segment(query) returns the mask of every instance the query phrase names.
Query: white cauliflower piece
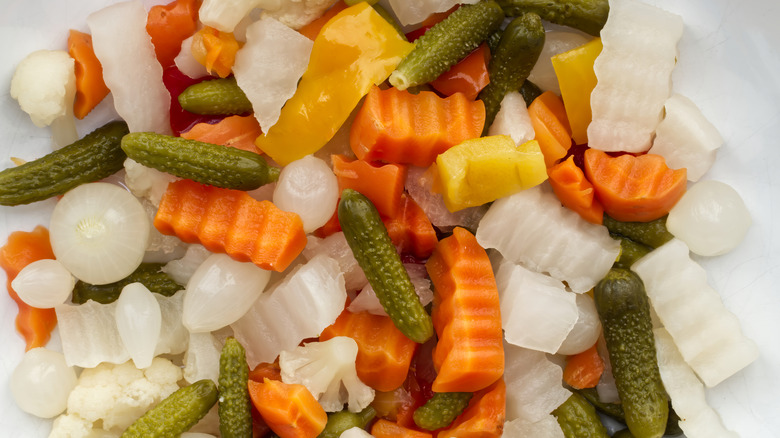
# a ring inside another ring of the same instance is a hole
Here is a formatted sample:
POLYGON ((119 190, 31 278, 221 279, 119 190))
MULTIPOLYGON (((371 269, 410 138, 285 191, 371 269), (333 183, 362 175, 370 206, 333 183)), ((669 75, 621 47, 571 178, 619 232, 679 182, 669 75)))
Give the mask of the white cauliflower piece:
POLYGON ((278 9, 267 9, 263 12, 274 18, 288 26, 297 30, 319 17, 335 3, 335 0, 284 0, 278 9))
POLYGON ((283 3, 291 0, 204 0, 199 10, 199 18, 202 23, 208 26, 213 27, 223 32, 233 32, 239 23, 256 8, 272 10, 279 9, 283 3))
POLYGON ((129 158, 124 161, 125 175, 125 183, 128 188, 136 197, 148 199, 155 206, 159 206, 162 197, 166 190, 169 183, 178 180, 176 176, 151 168, 147 167, 129 158))
MULTIPOLYGON (((178 383, 182 376, 181 369, 167 359, 155 358, 150 367, 142 370, 136 368, 130 361, 117 365, 102 363, 96 367, 83 370, 76 387, 71 393, 68 400, 67 418, 57 419, 62 425, 59 430, 65 430, 66 426, 73 429, 79 424, 78 417, 91 424, 101 420, 104 429, 108 431, 121 431, 125 429, 147 411, 179 388, 178 383)), ((56 436, 71 436, 66 434, 56 436)))
POLYGON ((357 377, 355 363, 358 350, 356 342, 352 338, 340 336, 323 342, 314 342, 308 343, 291 351, 281 351, 279 359, 282 381, 289 384, 302 384, 312 393, 327 412, 334 412, 342 410, 344 403, 348 403, 348 409, 352 412, 358 412, 365 408, 373 400, 375 393, 373 389, 366 385, 357 377))
POLYGON ((83 418, 76 414, 63 414, 55 419, 50 433, 48 438, 85 438, 90 436, 93 431, 93 423, 83 418))

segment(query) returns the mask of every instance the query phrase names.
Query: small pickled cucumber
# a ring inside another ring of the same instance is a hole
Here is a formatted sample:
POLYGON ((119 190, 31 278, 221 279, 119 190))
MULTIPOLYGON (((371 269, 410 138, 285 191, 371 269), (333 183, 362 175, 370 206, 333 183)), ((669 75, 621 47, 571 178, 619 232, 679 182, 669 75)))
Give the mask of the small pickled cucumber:
POLYGON ((507 15, 514 16, 527 12, 534 12, 544 19, 553 23, 575 28, 594 36, 599 36, 601 30, 606 22, 609 11, 609 5, 608 0, 497 0, 507 15))
POLYGON ((635 242, 628 238, 618 234, 610 233, 613 238, 620 241, 621 249, 620 256, 613 266, 617 268, 629 269, 632 264, 642 257, 649 253, 653 249, 640 243, 635 242))
POLYGON ((168 297, 172 296, 178 291, 184 289, 184 286, 177 283, 162 270, 163 264, 157 263, 142 263, 134 272, 124 279, 117 282, 100 285, 95 285, 84 282, 80 280, 76 282, 72 294, 72 302, 75 304, 82 304, 89 300, 92 300, 102 304, 108 304, 117 300, 123 288, 129 284, 139 282, 152 292, 168 297))
POLYGON ((218 409, 220 434, 224 438, 252 437, 251 401, 248 391, 248 367, 244 348, 235 338, 229 337, 226 341, 220 356, 219 379, 219 402, 218 409))
POLYGON ((364 429, 367 425, 376 415, 376 411, 373 407, 369 406, 360 412, 354 413, 347 410, 337 412, 328 414, 328 419, 324 430, 318 436, 318 438, 336 438, 340 437, 342 433, 354 427, 364 429))
POLYGON ((454 420, 459 415, 465 410, 473 395, 471 392, 449 392, 447 393, 434 393, 433 397, 427 401, 424 405, 415 410, 413 414, 413 420, 418 427, 428 430, 434 430, 449 426, 454 420))
POLYGON ((251 103, 245 94, 239 87, 235 78, 230 78, 209 80, 192 85, 185 89, 178 97, 179 104, 187 111, 197 114, 206 115, 237 115, 252 112, 253 108, 251 103))
POLYGON ((605 214, 603 218, 603 225, 612 233, 624 236, 635 242, 646 245, 651 248, 657 248, 675 237, 666 229, 666 216, 649 222, 623 222, 616 220, 605 214))
POLYGON ((566 438, 605 438, 609 437, 606 429, 602 423, 594 407, 590 404, 579 394, 573 393, 566 401, 553 411, 553 414, 556 418, 566 438))

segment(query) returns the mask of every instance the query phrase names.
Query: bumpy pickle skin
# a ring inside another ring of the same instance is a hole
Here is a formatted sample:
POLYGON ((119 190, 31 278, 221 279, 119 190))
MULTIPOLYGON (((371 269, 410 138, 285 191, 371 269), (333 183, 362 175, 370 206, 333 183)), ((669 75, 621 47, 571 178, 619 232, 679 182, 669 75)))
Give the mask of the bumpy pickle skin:
POLYGON ((566 401, 553 411, 553 414, 556 418, 566 438, 605 438, 609 437, 606 429, 603 425, 594 407, 589 403, 579 394, 573 393, 566 401))
POLYGON ((433 397, 427 401, 424 405, 415 410, 413 414, 413 420, 418 427, 431 431, 449 426, 466 408, 473 395, 471 392, 446 392, 442 393, 434 393, 433 397))
POLYGON ((647 246, 651 248, 657 248, 675 237, 666 229, 666 222, 667 216, 647 222, 625 222, 619 221, 605 214, 603 218, 603 225, 607 227, 610 232, 619 235, 625 236, 633 241, 647 246))
POLYGON ((514 16, 527 12, 534 12, 546 20, 556 24, 572 27, 594 36, 599 36, 601 30, 606 22, 609 11, 609 5, 608 0, 497 0, 507 15, 514 16))
POLYGON ((324 429, 317 438, 336 438, 340 437, 342 433, 354 427, 364 429, 376 416, 376 411, 373 407, 369 406, 359 412, 355 413, 345 410, 329 414, 327 423, 324 429))
POLYGON ((92 300, 102 304, 108 304, 117 300, 123 288, 129 284, 139 282, 152 292, 168 297, 173 296, 177 291, 185 289, 184 286, 177 283, 161 269, 164 265, 160 263, 143 263, 131 274, 126 278, 117 282, 101 285, 95 285, 84 282, 80 280, 76 282, 72 293, 72 297, 71 301, 75 304, 82 304, 89 300, 92 300))
POLYGON ((218 381, 219 385, 219 402, 218 409, 220 434, 224 438, 252 438, 251 400, 248 391, 248 368, 244 347, 234 338, 230 337, 226 341, 220 356, 220 369, 218 381))
POLYGON ((197 114, 206 115, 237 115, 252 112, 253 108, 251 103, 245 94, 239 87, 234 76, 229 78, 208 80, 189 86, 178 97, 178 101, 184 110, 197 114))

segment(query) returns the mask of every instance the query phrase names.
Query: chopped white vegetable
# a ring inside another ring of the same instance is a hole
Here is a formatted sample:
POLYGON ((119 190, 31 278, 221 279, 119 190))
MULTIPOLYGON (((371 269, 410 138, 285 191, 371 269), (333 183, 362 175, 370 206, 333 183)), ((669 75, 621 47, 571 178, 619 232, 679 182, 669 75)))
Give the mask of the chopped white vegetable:
POLYGON ((318 255, 289 273, 283 280, 261 296, 244 316, 231 326, 234 330, 236 338, 246 350, 248 363, 251 368, 262 362, 273 362, 282 350, 292 350, 304 339, 319 336, 322 330, 334 322, 343 309, 347 298, 343 276, 336 261, 324 255, 318 255))
POLYGON ((183 376, 186 381, 191 384, 199 380, 205 379, 209 379, 218 385, 219 369, 219 364, 222 346, 210 332, 204 333, 194 333, 190 334, 189 345, 184 357, 184 363, 183 376))
MULTIPOLYGON (((422 305, 426 306, 433 301, 433 292, 431 288, 431 283, 428 277, 425 266, 421 264, 404 264, 410 279, 419 298, 422 305)), ((357 313, 362 311, 366 311, 373 314, 387 316, 372 286, 368 283, 351 303, 347 308, 350 312, 357 313)))
POLYGON ((547 415, 540 420, 532 423, 521 419, 517 419, 512 421, 506 422, 504 426, 503 435, 507 437, 561 438, 564 438, 565 436, 556 418, 551 415, 547 415))
POLYGON ((297 213, 301 218, 305 232, 310 233, 326 224, 336 210, 340 193, 337 179, 330 166, 322 160, 311 155, 308 155, 289 164, 282 169, 273 194, 273 203, 282 210, 297 213))
POLYGON ((217 29, 223 32, 233 32, 235 28, 253 9, 258 8, 273 10, 281 8, 282 3, 290 0, 204 0, 199 10, 199 19, 203 24, 217 29))
POLYGON ((661 119, 664 104, 671 93, 671 73, 676 63, 677 45, 683 30, 683 20, 678 16, 637 0, 614 0, 610 2, 610 9, 607 21, 601 32, 603 50, 594 63, 594 69, 598 82, 591 95, 592 121, 588 128, 588 143, 590 147, 606 151, 644 152, 650 148, 653 134, 661 119))
POLYGON ((118 333, 135 366, 140 369, 149 367, 154 357, 155 350, 159 340, 162 323, 162 317, 159 304, 151 292, 142 283, 131 283, 123 288, 121 293, 116 302, 115 316, 118 333))
POLYGON ((562 380, 563 372, 561 367, 551 362, 544 353, 504 343, 505 357, 505 368, 504 379, 507 387, 506 412, 506 420, 511 421, 517 419, 531 423, 542 420, 571 396, 571 392, 562 386, 562 380))
POLYGON ((654 329, 657 356, 660 374, 665 388, 672 402, 672 406, 680 418, 679 425, 687 438, 738 438, 737 434, 726 429, 717 413, 707 404, 705 388, 688 365, 684 361, 672 338, 665 329, 654 329))
POLYGON ((673 239, 660 247, 654 250, 632 265, 631 269, 637 273, 644 283, 649 298, 659 318, 672 337, 685 360, 708 387, 712 387, 746 367, 758 357, 758 349, 754 342, 742 334, 739 321, 723 304, 718 293, 707 284, 706 271, 690 258, 687 246, 680 239, 673 239))
POLYGON ((688 181, 697 181, 706 173, 715 161, 716 150, 723 144, 723 140, 716 128, 706 119, 699 109, 690 99, 678 94, 674 94, 665 102, 665 116, 658 126, 653 144, 648 152, 663 156, 668 166, 673 169, 686 168, 688 181))
POLYGON ((476 235, 478 242, 485 248, 495 248, 507 259, 538 272, 547 272, 554 278, 566 282, 574 292, 581 293, 590 290, 607 273, 618 256, 620 249, 619 241, 610 237, 605 227, 589 223, 574 212, 562 206, 548 184, 538 186, 495 201, 480 222, 476 235))
MULTIPOLYGON (((155 228, 153 223, 158 208, 148 200, 141 198, 141 202, 147 214, 150 226, 149 229, 149 236, 146 250, 143 259, 143 263, 166 263, 183 257, 189 245, 174 235, 165 235, 155 228)), ((186 284, 185 281, 180 284, 186 284)))
POLYGON ((362 289, 368 282, 365 274, 355 258, 353 253, 346 240, 342 230, 322 239, 309 234, 307 245, 303 252, 304 257, 308 260, 310 260, 319 254, 323 254, 337 261, 341 270, 344 274, 345 284, 346 291, 354 291, 362 289))
POLYGON ((197 269, 212 253, 200 244, 190 244, 184 255, 181 259, 170 261, 161 269, 175 281, 180 284, 187 284, 197 269))
POLYGON ((604 370, 596 387, 598 395, 600 400, 606 403, 620 403, 620 400, 616 385, 606 344, 604 337, 600 336, 597 343, 597 352, 604 362, 604 370))
POLYGON ((553 67, 551 58, 556 55, 569 51, 583 45, 590 41, 592 37, 576 31, 556 30, 550 30, 545 33, 544 45, 536 63, 528 76, 528 80, 535 84, 543 91, 552 91, 560 97, 561 93, 556 74, 553 67))
POLYGON ((174 62, 177 68, 183 73, 191 78, 201 78, 210 74, 204 65, 197 61, 193 55, 192 46, 193 36, 190 36, 182 41, 181 49, 178 55, 175 57, 174 62))
POLYGON ((77 377, 74 368, 67 365, 63 354, 40 347, 31 349, 24 354, 20 363, 16 366, 10 379, 10 389, 14 400, 21 410, 41 418, 52 418, 62 413, 66 408, 69 394, 77 384, 77 377))
POLYGON ((225 254, 213 254, 199 266, 187 284, 182 313, 183 324, 193 333, 214 331, 232 324, 245 314, 263 292, 270 278, 270 271, 259 268, 253 263, 236 261, 225 254))
POLYGON ((170 95, 162 81, 162 68, 157 60, 150 36, 146 31, 147 13, 142 2, 138 0, 131 0, 112 5, 90 14, 87 18, 87 23, 91 31, 94 51, 103 68, 103 76, 106 84, 113 95, 116 112, 127 122, 130 132, 155 132, 168 135, 171 131, 169 121, 170 95))
POLYGON ((339 438, 371 438, 374 436, 369 433, 363 429, 359 427, 355 426, 343 432, 339 435, 339 438))
POLYGON ((502 100, 500 108, 492 124, 489 129, 488 135, 509 135, 518 146, 535 138, 535 133, 530 118, 525 101, 520 93, 516 91, 509 91, 502 100))
POLYGON ((41 259, 26 265, 17 275, 11 283, 11 286, 22 301, 33 307, 42 308, 52 308, 57 305, 64 303, 70 295, 75 284, 75 280, 68 270, 57 260, 49 259, 41 259))
POLYGON ((278 20, 285 25, 297 30, 308 24, 318 18, 337 1, 335 0, 282 0, 280 8, 276 9, 270 8, 266 8, 263 13, 278 20))
POLYGON ((121 280, 133 272, 141 263, 145 252, 150 231, 150 225, 145 209, 138 199, 122 187, 106 183, 90 183, 76 187, 65 194, 55 206, 50 221, 50 238, 54 255, 76 278, 91 284, 106 284, 121 280))
POLYGON ((414 1, 402 0, 389 0, 390 6, 402 25, 410 25, 420 23, 433 13, 444 12, 459 4, 475 4, 480 0, 418 0, 414 1))
POLYGON ((487 206, 469 207, 453 213, 448 210, 444 203, 443 196, 439 193, 435 193, 432 188, 436 177, 434 173, 425 168, 413 166, 409 166, 407 170, 407 178, 405 182, 405 188, 411 197, 421 208, 434 226, 441 229, 450 229, 456 226, 462 226, 469 229, 475 229, 487 210, 487 206))
POLYGON ((561 282, 546 275, 531 271, 509 261, 504 261, 495 276, 500 298, 502 326, 507 342, 518 346, 554 354, 559 348, 577 322, 578 312, 574 294, 566 291, 564 286, 561 282))
POLYGON ((579 294, 575 296, 578 313, 577 322, 559 348, 556 354, 569 355, 576 354, 586 350, 594 345, 597 341, 601 333, 602 329, 598 313, 593 298, 587 294, 579 294))
POLYGON ((713 256, 725 254, 738 246, 743 240, 752 223, 751 216, 739 194, 729 185, 718 181, 708 180, 696 183, 689 189, 671 210, 667 218, 666 227, 675 237, 685 242, 691 251, 697 254, 705 256, 713 256))
POLYGON ((282 351, 279 358, 282 379, 283 383, 304 385, 320 403, 327 413, 341 411, 346 403, 350 412, 360 412, 373 400, 375 393, 373 389, 362 382, 357 375, 355 365, 358 349, 357 343, 353 339, 343 336, 337 336, 327 341, 307 343, 290 351, 282 351))
POLYGON ((129 158, 124 161, 125 175, 124 181, 126 186, 135 196, 149 200, 154 206, 159 206, 161 199, 166 190, 169 183, 180 179, 173 175, 151 168, 145 166, 129 158))

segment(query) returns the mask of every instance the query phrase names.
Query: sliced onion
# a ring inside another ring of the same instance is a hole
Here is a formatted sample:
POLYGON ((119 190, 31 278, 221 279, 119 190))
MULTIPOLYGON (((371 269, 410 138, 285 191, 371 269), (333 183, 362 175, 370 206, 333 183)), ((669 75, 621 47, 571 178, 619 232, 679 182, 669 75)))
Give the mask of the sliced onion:
POLYGON ((282 170, 274 192, 273 200, 275 205, 283 210, 296 213, 302 218, 304 229, 307 233, 315 230, 323 225, 332 217, 338 202, 339 192, 337 179, 329 166, 323 160, 310 156, 306 156, 289 164, 282 170))
POLYGON ((51 308, 65 302, 73 289, 75 280, 71 274, 59 261, 51 259, 43 259, 31 263, 22 269, 11 284, 12 288, 25 303, 35 308, 51 308))
POLYGON ((159 339, 162 322, 161 310, 157 300, 149 290, 141 283, 133 283, 124 287, 118 299, 115 312, 117 328, 121 339, 137 368, 142 369, 150 366, 154 357, 155 349, 159 339))
POLYGON ((559 366, 551 362, 543 352, 523 348, 505 343, 505 371, 504 378, 507 389, 506 407, 507 411, 507 420, 521 419, 531 423, 540 421, 567 399, 572 394, 562 386, 563 371, 559 366))
POLYGON ((161 270, 169 275, 173 280, 180 284, 186 284, 197 269, 212 253, 200 244, 190 244, 183 257, 177 260, 173 260, 167 263, 161 270))
POLYGON ((586 350, 594 345, 598 339, 601 333, 601 324, 593 298, 587 294, 576 294, 576 304, 578 312, 578 317, 577 321, 557 351, 558 354, 567 355, 571 355, 579 353, 586 350))
POLYGON ((143 206, 134 196, 121 187, 106 183, 90 183, 78 187, 65 194, 55 207, 50 221, 50 237, 53 251, 57 259, 77 278, 90 284, 107 284, 125 278, 139 266, 143 258, 149 236, 150 224, 143 206))
POLYGON ((10 380, 11 391, 16 403, 23 411, 42 418, 51 418, 60 414, 66 409, 68 396, 78 382, 75 370, 66 364, 64 354, 41 348, 34 348, 25 353, 21 361, 15 369, 10 380))

